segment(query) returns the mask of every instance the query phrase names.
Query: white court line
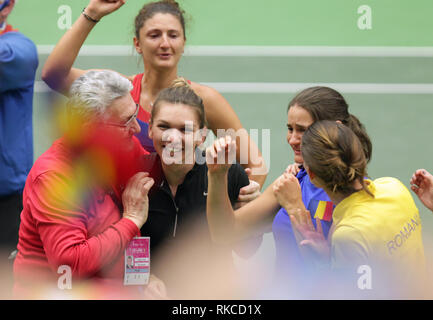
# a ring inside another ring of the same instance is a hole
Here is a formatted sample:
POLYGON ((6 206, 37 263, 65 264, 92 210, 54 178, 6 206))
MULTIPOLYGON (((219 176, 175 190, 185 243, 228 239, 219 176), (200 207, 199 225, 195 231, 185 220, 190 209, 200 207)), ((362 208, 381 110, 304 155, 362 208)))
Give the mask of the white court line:
MULTIPOLYGON (((312 86, 325 86, 333 88, 342 93, 380 94, 433 94, 433 84, 412 84, 398 83, 394 84, 382 83, 255 83, 233 82, 203 82, 201 83, 215 89, 222 93, 295 93, 312 86)), ((39 93, 50 92, 50 88, 42 81, 35 81, 35 92, 39 93)))
POLYGON ((433 94, 433 84, 410 84, 398 83, 394 84, 382 83, 256 83, 223 82, 219 83, 201 83, 210 86, 223 93, 295 93, 312 86, 324 86, 333 88, 338 91, 344 93, 380 94, 433 94))
MULTIPOLYGON (((80 56, 126 56, 137 55, 133 46, 119 45, 84 45, 81 49, 79 53, 80 56)), ((37 45, 38 54, 43 55, 49 55, 52 51, 55 45, 37 45)))
MULTIPOLYGON (((363 47, 357 46, 348 47, 338 46, 186 46, 184 56, 230 56, 253 57, 287 57, 291 56, 322 57, 433 57, 433 47, 397 47, 367 46, 363 47)), ((132 45, 84 45, 79 52, 80 56, 126 56, 137 55, 132 45)), ((48 55, 53 49, 54 45, 38 45, 37 47, 39 54, 48 55)))

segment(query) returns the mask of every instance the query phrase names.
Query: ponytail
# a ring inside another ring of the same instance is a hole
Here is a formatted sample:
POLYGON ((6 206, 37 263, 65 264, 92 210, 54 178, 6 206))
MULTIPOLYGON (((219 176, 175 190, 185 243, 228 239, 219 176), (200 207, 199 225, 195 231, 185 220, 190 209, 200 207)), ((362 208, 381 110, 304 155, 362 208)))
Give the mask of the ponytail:
POLYGON ((346 125, 332 121, 325 120, 316 122, 309 127, 304 134, 302 140, 301 150, 304 162, 315 175, 322 180, 326 188, 334 193, 338 192, 345 195, 348 195, 356 191, 353 186, 354 181, 359 181, 365 191, 372 196, 374 195, 368 190, 365 181, 367 162, 361 143, 353 131, 346 125))
POLYGON ((185 87, 191 89, 191 87, 187 80, 186 79, 182 77, 179 77, 174 80, 173 81, 170 87, 173 88, 185 87))
POLYGON ((349 113, 349 117, 345 120, 342 123, 349 127, 358 138, 361 143, 365 156, 367 163, 370 162, 372 155, 372 144, 370 139, 363 124, 361 123, 357 117, 349 113))

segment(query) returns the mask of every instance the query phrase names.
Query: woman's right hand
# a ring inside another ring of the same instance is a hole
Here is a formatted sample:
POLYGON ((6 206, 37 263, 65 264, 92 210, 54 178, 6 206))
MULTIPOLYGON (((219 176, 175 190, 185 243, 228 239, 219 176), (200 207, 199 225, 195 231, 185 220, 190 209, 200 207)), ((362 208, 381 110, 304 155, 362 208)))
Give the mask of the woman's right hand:
POLYGON ((211 146, 206 149, 206 161, 208 169, 209 174, 226 174, 230 168, 236 161, 236 141, 231 136, 227 135, 227 136, 217 139, 214 142, 211 146))
POLYGON ((90 0, 88 5, 85 10, 85 13, 89 15, 90 17, 94 19, 99 20, 106 15, 107 15, 115 11, 125 4, 126 0, 90 0))
POLYGON ((288 213, 295 209, 305 209, 304 205, 302 201, 302 194, 301 187, 297 178, 293 175, 288 173, 284 173, 274 182, 273 189, 274 195, 280 205, 285 208, 288 213))
POLYGON ((134 222, 137 226, 140 229, 147 220, 148 216, 148 208, 149 206, 148 193, 154 183, 153 179, 149 177, 147 172, 139 172, 132 177, 128 182, 126 187, 122 195, 122 201, 124 209, 123 216, 125 218, 127 218, 134 222))

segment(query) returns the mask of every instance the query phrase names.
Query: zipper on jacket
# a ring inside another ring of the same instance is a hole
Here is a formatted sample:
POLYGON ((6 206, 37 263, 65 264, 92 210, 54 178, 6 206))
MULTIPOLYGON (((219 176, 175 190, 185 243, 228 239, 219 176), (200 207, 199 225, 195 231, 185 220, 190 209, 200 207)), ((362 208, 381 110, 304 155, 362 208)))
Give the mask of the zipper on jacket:
MULTIPOLYGON (((167 192, 169 195, 172 201, 176 211, 175 220, 174 228, 173 231, 173 235, 171 236, 175 237, 176 236, 177 224, 179 208, 177 206, 174 198, 170 190, 167 192)), ((165 182, 163 181, 162 180, 160 187, 162 187, 163 186, 165 182)))
POLYGON ((173 233, 173 237, 177 236, 176 235, 177 224, 178 214, 178 208, 176 207, 175 223, 173 233))
POLYGON ((173 233, 173 237, 175 237, 176 236, 177 224, 179 208, 177 206, 175 200, 173 196, 170 191, 170 196, 171 198, 176 211, 175 220, 174 228, 173 233))

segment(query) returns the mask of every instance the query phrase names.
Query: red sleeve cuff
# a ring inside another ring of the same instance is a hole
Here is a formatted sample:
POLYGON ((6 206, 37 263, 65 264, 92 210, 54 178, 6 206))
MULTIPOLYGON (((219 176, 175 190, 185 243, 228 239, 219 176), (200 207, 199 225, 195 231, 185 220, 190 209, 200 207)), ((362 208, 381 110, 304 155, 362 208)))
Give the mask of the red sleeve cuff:
POLYGON ((120 233, 125 235, 127 237, 127 241, 130 241, 133 237, 138 236, 140 236, 140 230, 133 221, 127 218, 123 218, 116 223, 116 227, 120 232, 120 233))

